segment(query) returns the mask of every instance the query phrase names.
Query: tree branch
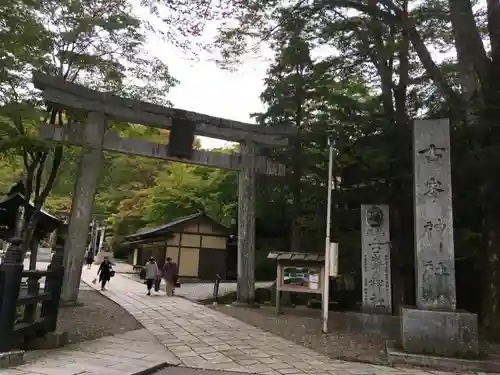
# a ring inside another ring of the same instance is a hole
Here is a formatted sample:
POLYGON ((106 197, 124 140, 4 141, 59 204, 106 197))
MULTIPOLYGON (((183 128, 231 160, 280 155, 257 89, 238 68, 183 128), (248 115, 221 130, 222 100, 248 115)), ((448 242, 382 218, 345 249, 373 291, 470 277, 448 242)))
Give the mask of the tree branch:
POLYGON ((500 2, 497 0, 487 0, 488 22, 488 31, 491 45, 492 65, 497 67, 500 63, 500 2))
POLYGON ((34 202, 38 209, 38 204, 41 208, 41 206, 49 194, 54 184, 55 180, 57 176, 58 169, 61 163, 63 154, 63 145, 57 145, 55 148, 53 159, 52 167, 48 178, 44 188, 42 192, 39 197, 39 202, 34 202))
POLYGON ((479 78, 482 87, 487 87, 489 80, 489 72, 490 60, 487 56, 483 43, 476 24, 470 0, 449 0, 450 8, 451 20, 455 38, 455 44, 460 64, 464 64, 466 71, 462 74, 472 75, 476 74, 477 78, 473 76, 473 80, 479 78))
MULTIPOLYGON (((393 96, 392 97, 393 87, 392 76, 393 72, 389 65, 388 58, 387 48, 383 40, 383 26, 379 18, 371 14, 371 21, 369 25, 373 33, 375 45, 374 53, 378 63, 378 70, 381 80, 382 98, 384 110, 390 121, 394 119, 394 115, 393 96)), ((368 0, 369 8, 373 9, 377 7, 376 0, 368 0)))
POLYGON ((44 167, 48 154, 48 152, 40 152, 39 164, 38 165, 37 172, 35 178, 35 187, 34 191, 35 197, 35 201, 38 199, 40 191, 43 174, 44 167))
POLYGON ((409 17, 405 19, 403 11, 390 0, 379 0, 379 2, 395 13, 393 14, 376 7, 371 7, 355 0, 325 0, 326 4, 321 2, 316 3, 315 6, 321 5, 325 7, 341 7, 354 9, 366 14, 375 16, 381 18, 385 23, 394 24, 405 29, 416 53, 429 76, 438 86, 445 97, 450 103, 453 112, 457 115, 461 115, 460 109, 463 108, 463 101, 460 95, 454 91, 443 75, 440 69, 434 61, 429 51, 421 37, 413 22, 409 17))

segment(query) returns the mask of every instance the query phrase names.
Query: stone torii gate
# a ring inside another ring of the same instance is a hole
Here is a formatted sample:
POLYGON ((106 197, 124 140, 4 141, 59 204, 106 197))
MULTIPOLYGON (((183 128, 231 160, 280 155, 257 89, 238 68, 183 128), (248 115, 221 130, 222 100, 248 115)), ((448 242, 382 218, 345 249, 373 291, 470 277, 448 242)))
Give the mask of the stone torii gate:
POLYGON ((281 176, 286 172, 284 166, 270 162, 261 156, 257 156, 258 146, 277 147, 287 146, 289 137, 295 134, 294 130, 287 126, 271 128, 224 119, 178 109, 165 107, 137 100, 127 99, 108 93, 104 93, 65 81, 59 77, 53 77, 35 73, 33 79, 35 87, 43 91, 44 101, 51 107, 88 112, 87 124, 73 124, 64 127, 51 124, 41 124, 40 138, 83 147, 80 160, 69 222, 68 237, 65 246, 65 272, 62 294, 63 301, 72 302, 77 300, 84 255, 94 199, 99 175, 103 166, 103 151, 108 151, 234 170, 239 170, 238 209, 238 303, 253 303, 255 294, 255 183, 256 173, 281 176), (141 140, 124 138, 107 128, 107 118, 170 130, 169 145, 158 144, 141 140), (240 143, 240 154, 225 155, 203 150, 192 150, 194 135, 210 137, 240 143))

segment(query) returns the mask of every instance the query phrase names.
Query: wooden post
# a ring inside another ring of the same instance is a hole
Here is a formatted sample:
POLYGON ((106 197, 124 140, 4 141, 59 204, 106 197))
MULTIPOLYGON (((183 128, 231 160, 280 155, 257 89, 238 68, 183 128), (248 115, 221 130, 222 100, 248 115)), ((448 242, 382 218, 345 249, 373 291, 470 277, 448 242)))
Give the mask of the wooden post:
POLYGON ((30 248, 30 253, 31 251, 30 257, 29 268, 30 270, 34 270, 36 269, 37 261, 38 249, 40 242, 40 236, 36 231, 33 235, 30 248))
POLYGON ((238 209, 238 251, 237 268, 238 272, 237 279, 237 303, 251 304, 254 303, 255 297, 255 195, 256 173, 255 169, 256 149, 255 143, 251 141, 240 142, 241 160, 241 168, 239 176, 238 209))
POLYGON ((64 246, 60 243, 54 245, 54 254, 48 268, 51 272, 50 276, 46 279, 45 290, 47 292, 51 291, 52 295, 51 300, 47 300, 42 303, 41 317, 49 317, 50 321, 47 327, 47 332, 52 332, 56 330, 57 324, 58 311, 64 275, 63 259, 64 255, 64 246))
POLYGON ((103 151, 103 143, 106 126, 106 116, 102 113, 91 112, 88 115, 87 125, 85 131, 85 148, 82 152, 79 165, 78 174, 73 197, 68 229, 68 236, 65 244, 64 259, 65 271, 61 297, 64 302, 76 302, 78 296, 80 280, 84 257, 88 242, 89 225, 92 218, 92 211, 97 185, 98 178, 104 162, 103 151))
POLYGON ((283 281, 283 274, 282 270, 283 268, 279 262, 278 260, 277 264, 277 268, 276 287, 276 303, 275 301, 276 307, 276 312, 277 314, 281 314, 281 303, 280 299, 281 295, 281 289, 283 281))
MULTIPOLYGON (((138 250, 139 249, 135 248, 133 254, 132 265, 134 266, 138 265, 138 250)), ((166 258, 166 256, 164 260, 163 258, 163 262, 164 262, 166 258)))
POLYGON ((13 331, 15 323, 17 310, 16 307, 20 289, 23 266, 23 257, 24 253, 22 247, 22 241, 20 237, 16 237, 11 240, 11 244, 0 266, 0 296, 1 300, 0 307, 0 353, 10 351, 14 343, 14 333, 13 331))
POLYGON ((50 233, 48 242, 51 249, 54 249, 57 239, 58 232, 57 229, 50 233))

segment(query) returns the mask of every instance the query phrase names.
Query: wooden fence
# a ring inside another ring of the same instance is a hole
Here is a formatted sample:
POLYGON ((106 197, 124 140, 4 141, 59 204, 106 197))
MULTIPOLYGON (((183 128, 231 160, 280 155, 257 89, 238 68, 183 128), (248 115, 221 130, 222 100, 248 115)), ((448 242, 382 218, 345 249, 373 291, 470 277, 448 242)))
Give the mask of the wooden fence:
POLYGON ((14 237, 0 267, 0 352, 8 352, 17 345, 56 330, 58 312, 62 283, 64 274, 63 259, 63 246, 57 245, 49 267, 46 271, 31 270, 23 271, 24 253, 22 247, 22 241, 14 237), (40 278, 45 278, 44 288, 40 289, 40 278), (27 278, 27 282, 23 284, 23 278, 27 278))

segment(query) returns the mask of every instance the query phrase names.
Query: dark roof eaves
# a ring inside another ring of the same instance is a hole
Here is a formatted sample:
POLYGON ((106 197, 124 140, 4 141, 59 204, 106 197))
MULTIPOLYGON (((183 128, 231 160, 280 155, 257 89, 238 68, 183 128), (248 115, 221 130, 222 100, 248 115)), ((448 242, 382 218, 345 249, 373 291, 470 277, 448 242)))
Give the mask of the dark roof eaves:
POLYGON ((127 240, 129 240, 158 233, 164 230, 170 229, 189 220, 192 220, 204 214, 202 213, 197 213, 178 218, 173 220, 161 226, 144 231, 139 231, 130 235, 123 237, 127 240))

